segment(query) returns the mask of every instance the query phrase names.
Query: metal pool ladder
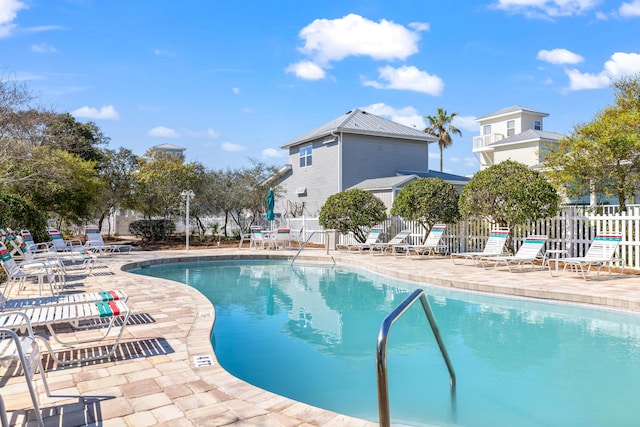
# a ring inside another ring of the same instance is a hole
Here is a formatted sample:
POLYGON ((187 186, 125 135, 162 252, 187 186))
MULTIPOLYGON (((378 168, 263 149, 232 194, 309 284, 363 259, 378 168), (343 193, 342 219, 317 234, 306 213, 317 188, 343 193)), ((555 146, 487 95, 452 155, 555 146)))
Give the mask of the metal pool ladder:
MULTIPOLYGON (((313 236, 317 233, 325 233, 328 231, 324 230, 315 230, 310 233, 310 234, 305 241, 301 244, 299 249, 291 261, 290 265, 293 266, 293 264, 297 258, 304 249, 313 236)), ((335 265, 335 261, 331 255, 331 259, 332 259, 335 265)), ((327 245, 327 247, 327 255, 329 252, 328 253, 329 250, 327 245)), ((328 241, 327 244, 328 246, 328 241)))
POLYGON ((399 318, 419 299, 449 372, 451 391, 453 400, 455 394, 456 380, 455 373, 440 334, 426 295, 422 289, 417 289, 384 319, 379 330, 376 358, 378 393, 379 425, 382 427, 391 427, 390 416, 387 374, 386 357, 386 350, 389 332, 395 321, 399 318))

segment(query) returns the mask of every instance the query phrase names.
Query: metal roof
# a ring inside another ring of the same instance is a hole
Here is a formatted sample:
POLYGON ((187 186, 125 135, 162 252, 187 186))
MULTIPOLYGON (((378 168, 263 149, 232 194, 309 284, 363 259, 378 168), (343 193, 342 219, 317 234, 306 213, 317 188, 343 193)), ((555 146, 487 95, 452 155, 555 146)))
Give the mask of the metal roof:
POLYGON ((414 174, 408 175, 368 179, 362 181, 354 186, 350 187, 350 189, 356 188, 364 190, 368 190, 391 189, 405 184, 414 180, 418 178, 418 176, 414 174))
POLYGON ((532 130, 531 129, 526 131, 498 141, 492 143, 487 146, 493 147, 528 141, 542 140, 554 142, 558 141, 564 137, 564 135, 558 133, 552 132, 532 130))
POLYGON ((184 151, 187 149, 186 148, 175 145, 169 143, 166 143, 158 145, 151 147, 154 148, 162 150, 179 150, 184 151))
POLYGON ((360 109, 356 109, 345 114, 313 130, 291 140, 280 147, 284 149, 338 133, 343 133, 387 137, 407 140, 422 141, 429 143, 437 141, 436 137, 425 133, 421 131, 366 112, 360 109))
POLYGON ((543 117, 547 117, 549 114, 529 108, 516 105, 504 108, 484 116, 480 117, 475 120, 477 122, 487 119, 515 113, 519 113, 521 112, 534 114, 543 117))
POLYGON ((471 179, 469 177, 431 170, 426 171, 409 171, 399 170, 395 172, 399 175, 416 175, 422 178, 439 178, 445 181, 449 182, 458 181, 463 182, 467 182, 471 179))

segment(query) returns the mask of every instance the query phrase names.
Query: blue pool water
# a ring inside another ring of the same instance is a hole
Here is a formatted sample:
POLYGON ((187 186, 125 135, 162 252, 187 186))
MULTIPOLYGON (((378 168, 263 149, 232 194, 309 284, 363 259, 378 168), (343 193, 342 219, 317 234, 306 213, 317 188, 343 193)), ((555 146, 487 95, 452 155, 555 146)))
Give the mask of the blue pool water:
MULTIPOLYGON (((482 295, 424 286, 459 382, 452 402, 447 370, 419 304, 414 304, 393 327, 387 347, 392 422, 412 425, 501 426, 640 426, 640 316, 629 313, 482 295)), ((232 374, 259 387, 318 407, 374 421, 378 419, 375 356, 377 336, 382 321, 417 285, 348 268, 301 264, 292 267, 282 262, 189 262, 143 268, 133 272, 183 282, 205 294, 216 307, 216 320, 212 340, 219 363, 232 374)))

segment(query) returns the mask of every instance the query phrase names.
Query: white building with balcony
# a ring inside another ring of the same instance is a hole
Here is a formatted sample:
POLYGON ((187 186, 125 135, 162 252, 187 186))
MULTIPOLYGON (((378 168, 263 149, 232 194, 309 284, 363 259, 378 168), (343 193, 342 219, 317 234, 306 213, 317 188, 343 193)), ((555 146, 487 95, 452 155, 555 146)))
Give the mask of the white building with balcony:
POLYGON ((546 153, 554 148, 563 135, 553 132, 544 131, 543 124, 543 118, 549 115, 546 113, 519 106, 510 106, 474 120, 480 125, 480 136, 473 137, 473 146, 472 151, 479 161, 481 170, 506 160, 513 160, 527 165, 531 167, 537 167, 544 160, 546 153))

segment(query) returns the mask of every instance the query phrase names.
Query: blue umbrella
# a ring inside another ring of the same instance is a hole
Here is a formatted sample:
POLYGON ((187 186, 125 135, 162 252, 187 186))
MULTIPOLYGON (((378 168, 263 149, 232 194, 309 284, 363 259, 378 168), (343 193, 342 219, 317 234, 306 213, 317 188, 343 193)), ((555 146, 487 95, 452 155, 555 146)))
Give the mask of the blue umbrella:
POLYGON ((272 222, 275 218, 274 211, 275 199, 274 195, 273 190, 274 189, 270 188, 266 197, 267 208, 266 219, 272 222))

